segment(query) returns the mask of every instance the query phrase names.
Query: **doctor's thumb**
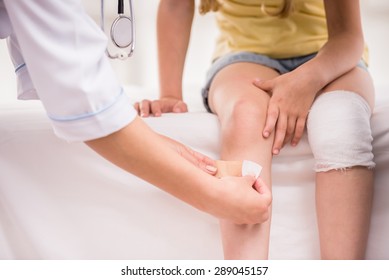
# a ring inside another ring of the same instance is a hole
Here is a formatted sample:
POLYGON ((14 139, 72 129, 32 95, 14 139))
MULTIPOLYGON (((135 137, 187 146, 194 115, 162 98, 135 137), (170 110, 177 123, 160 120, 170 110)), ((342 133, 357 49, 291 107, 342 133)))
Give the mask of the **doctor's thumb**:
POLYGON ((263 181, 261 177, 258 177, 256 181, 255 181, 253 186, 256 191, 261 194, 266 195, 266 194, 271 195, 271 191, 269 186, 263 181))
POLYGON ((247 175, 240 177, 244 180, 244 184, 250 187, 253 187, 256 181, 256 177, 253 175, 247 175))

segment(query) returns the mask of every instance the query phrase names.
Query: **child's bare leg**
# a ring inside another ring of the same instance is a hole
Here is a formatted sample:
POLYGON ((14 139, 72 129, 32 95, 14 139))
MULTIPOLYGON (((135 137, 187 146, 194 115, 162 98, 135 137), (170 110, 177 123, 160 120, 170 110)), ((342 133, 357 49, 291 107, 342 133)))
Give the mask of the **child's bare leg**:
MULTIPOLYGON (((224 251, 224 255, 225 259, 268 259, 270 228, 270 218, 268 221, 262 224, 252 225, 237 225, 225 220, 220 220, 220 226, 224 251)), ((266 184, 270 186, 270 167, 269 164, 263 166, 263 170, 261 174, 261 177, 266 184)), ((238 169, 242 165, 236 163, 228 168, 229 172, 234 170, 234 174, 242 174, 238 169)), ((264 164, 267 160, 256 157, 255 159, 251 155, 251 160, 264 164)), ((246 159, 250 154, 257 155, 263 151, 254 151, 245 155, 246 159)), ((238 158, 239 154, 231 155, 231 158, 238 158)), ((255 148, 257 145, 253 145, 255 148)), ((224 157, 228 159, 228 156, 224 157)))
MULTIPOLYGON (((266 223, 254 225, 240 225, 234 224, 228 221, 222 220, 220 222, 225 259, 267 259, 268 255, 270 227, 270 219, 266 223)), ((237 162, 234 162, 227 168, 228 172, 232 172, 233 175, 241 175, 241 161, 237 162)), ((268 184, 270 184, 269 171, 269 167, 266 167, 261 175, 264 181, 268 184)))
POLYGON ((374 175, 373 170, 365 166, 374 167, 371 142, 370 115, 373 109, 374 99, 374 90, 371 78, 367 72, 357 67, 355 69, 338 79, 326 88, 327 92, 317 98, 311 109, 307 125, 310 144, 320 167, 330 165, 329 171, 322 170, 316 174, 316 188, 317 212, 321 252, 322 259, 359 259, 364 258, 370 223, 371 208, 372 204, 374 175), (354 166, 345 170, 333 165, 346 161, 350 163, 346 166, 354 166), (336 91, 342 87, 342 91, 336 91), (323 135, 322 131, 326 131, 323 135))
POLYGON ((317 210, 320 239, 321 255, 323 259, 363 259, 365 256, 365 251, 370 224, 370 220, 373 192, 373 171, 363 167, 355 167, 344 171, 337 171, 319 172, 316 177, 317 183, 317 210))
MULTIPOLYGON (((271 186, 271 161, 272 157, 271 150, 273 138, 268 139, 264 139, 261 134, 264 125, 269 97, 266 93, 252 86, 253 73, 263 73, 263 78, 272 77, 278 74, 274 71, 262 66, 246 63, 237 63, 229 66, 220 71, 212 83, 209 100, 211 108, 215 111, 219 118, 221 125, 222 141, 221 158, 224 160, 250 160, 255 162, 262 166, 261 177, 267 186, 271 186)), ((238 225, 221 219, 220 224, 225 259, 264 259, 268 258, 269 241, 270 231, 270 219, 263 224, 251 225, 238 225)))

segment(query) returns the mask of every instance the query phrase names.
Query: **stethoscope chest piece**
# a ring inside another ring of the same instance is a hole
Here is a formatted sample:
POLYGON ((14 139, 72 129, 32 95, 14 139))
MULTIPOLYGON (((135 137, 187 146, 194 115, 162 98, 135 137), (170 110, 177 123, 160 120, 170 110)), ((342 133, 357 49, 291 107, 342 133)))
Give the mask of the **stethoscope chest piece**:
MULTIPOLYGON (((135 47, 135 28, 134 15, 132 5, 132 0, 128 1, 129 5, 128 9, 129 15, 125 15, 124 10, 124 0, 118 0, 118 9, 117 11, 118 15, 113 22, 110 29, 110 38, 112 43, 112 47, 107 48, 106 52, 109 58, 116 59, 126 59, 132 55, 135 47), (117 48, 115 52, 112 49, 117 48)), ((104 0, 101 0, 101 27, 104 32, 104 0)))
POLYGON ((133 25, 133 24, 132 20, 128 17, 124 15, 119 15, 114 21, 112 24, 110 32, 112 42, 118 47, 121 48, 126 48, 130 46, 133 42, 133 33, 131 32, 133 25))

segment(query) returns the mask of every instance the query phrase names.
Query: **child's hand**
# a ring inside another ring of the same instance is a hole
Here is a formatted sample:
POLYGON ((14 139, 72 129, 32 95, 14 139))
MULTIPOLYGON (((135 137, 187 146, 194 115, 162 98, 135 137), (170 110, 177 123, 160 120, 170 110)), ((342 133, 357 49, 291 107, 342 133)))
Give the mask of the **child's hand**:
POLYGON ((148 100, 146 99, 135 103, 134 106, 138 113, 142 117, 147 117, 151 115, 158 117, 163 113, 167 113, 171 112, 176 113, 180 113, 187 112, 188 110, 186 103, 179 99, 165 97, 167 98, 162 98, 158 100, 148 100))
POLYGON ((269 93, 271 97, 269 102, 266 121, 263 132, 263 137, 268 138, 271 133, 275 132, 275 135, 273 147, 273 154, 277 155, 285 144, 290 142, 292 146, 296 146, 303 135, 309 110, 312 104, 316 94, 315 90, 309 88, 309 81, 303 82, 307 79, 300 79, 291 72, 282 75, 270 80, 264 81, 256 79, 253 84, 259 88, 269 93))

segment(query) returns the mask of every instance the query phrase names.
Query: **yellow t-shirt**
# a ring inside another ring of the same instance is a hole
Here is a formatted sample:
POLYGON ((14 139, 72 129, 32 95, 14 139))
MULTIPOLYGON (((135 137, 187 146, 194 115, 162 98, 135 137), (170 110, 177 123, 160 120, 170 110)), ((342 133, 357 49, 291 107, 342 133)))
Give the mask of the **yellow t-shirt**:
MULTIPOLYGON (((217 40, 216 48, 214 54, 214 58, 233 52, 245 51, 263 54, 275 58, 288 58, 300 56, 318 52, 328 39, 325 12, 323 0, 293 0, 293 10, 289 16, 283 18, 271 15, 282 9, 283 0, 219 0, 220 8, 216 15, 217 24, 220 30, 220 34, 217 40)), ((367 59, 367 48, 363 57, 367 59)))

